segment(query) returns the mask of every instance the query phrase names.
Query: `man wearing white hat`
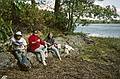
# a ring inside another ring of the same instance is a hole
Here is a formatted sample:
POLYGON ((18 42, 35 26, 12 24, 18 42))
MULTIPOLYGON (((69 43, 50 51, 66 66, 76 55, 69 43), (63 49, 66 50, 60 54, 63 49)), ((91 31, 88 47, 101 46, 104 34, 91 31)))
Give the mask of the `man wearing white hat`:
POLYGON ((26 40, 22 37, 22 33, 19 31, 15 33, 15 34, 11 39, 12 46, 14 51, 15 56, 18 60, 18 61, 21 65, 25 65, 25 67, 28 62, 26 55, 26 53, 25 53, 27 48, 27 44, 26 40))

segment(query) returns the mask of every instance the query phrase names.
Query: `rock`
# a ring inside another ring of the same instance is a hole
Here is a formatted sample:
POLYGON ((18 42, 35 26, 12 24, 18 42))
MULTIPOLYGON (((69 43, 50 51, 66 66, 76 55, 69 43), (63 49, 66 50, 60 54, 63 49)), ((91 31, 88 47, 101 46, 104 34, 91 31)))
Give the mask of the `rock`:
POLYGON ((28 58, 32 65, 33 66, 37 65, 38 64, 40 63, 38 62, 35 54, 31 52, 28 52, 27 54, 27 58, 28 58))
POLYGON ((0 52, 0 69, 5 68, 11 67, 15 65, 15 64, 12 59, 14 57, 10 54, 2 52, 1 54, 0 52))
MULTIPOLYGON (((15 57, 10 53, 0 53, 0 69, 4 69, 12 67, 18 66, 17 62, 17 58, 16 60, 15 57)), ((33 66, 35 66, 39 64, 39 62, 37 60, 36 55, 30 52, 28 52, 27 55, 27 57, 32 65, 33 66)))

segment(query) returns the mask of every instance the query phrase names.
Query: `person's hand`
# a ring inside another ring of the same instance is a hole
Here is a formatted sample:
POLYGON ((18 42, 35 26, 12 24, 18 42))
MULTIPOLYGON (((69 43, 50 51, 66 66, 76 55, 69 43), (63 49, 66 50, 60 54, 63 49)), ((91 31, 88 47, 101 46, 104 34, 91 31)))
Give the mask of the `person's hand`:
POLYGON ((45 44, 47 44, 46 40, 45 42, 44 40, 45 44))
POLYGON ((32 44, 35 44, 37 42, 32 42, 32 44))
POLYGON ((27 50, 27 46, 24 46, 24 50, 27 50))
POLYGON ((40 42, 40 39, 38 39, 37 42, 40 42))
POLYGON ((20 43, 19 46, 23 46, 23 43, 20 43))

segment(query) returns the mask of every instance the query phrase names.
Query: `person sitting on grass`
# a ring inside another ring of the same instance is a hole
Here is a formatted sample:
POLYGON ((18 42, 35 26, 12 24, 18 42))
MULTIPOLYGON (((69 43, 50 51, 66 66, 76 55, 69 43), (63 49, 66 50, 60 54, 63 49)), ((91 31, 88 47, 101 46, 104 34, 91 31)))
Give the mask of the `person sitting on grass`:
MULTIPOLYGON (((26 40, 22 37, 22 33, 19 31, 17 32, 16 33, 11 39, 12 48, 14 52, 13 54, 14 54, 18 61, 18 62, 21 66, 28 67, 29 63, 28 65, 29 61, 27 59, 26 55, 27 49, 27 45, 26 40)), ((30 66, 29 65, 29 67, 30 67, 30 66)))
POLYGON ((45 50, 46 52, 45 47, 46 49, 45 43, 38 35, 42 33, 38 30, 34 31, 33 31, 32 35, 30 35, 28 39, 29 45, 29 51, 30 51, 36 54, 38 61, 41 62, 42 60, 43 65, 45 65, 46 67, 47 64, 45 60, 46 60, 45 55, 45 50))
POLYGON ((61 60, 60 54, 58 48, 57 47, 57 43, 56 45, 55 41, 53 37, 53 34, 50 32, 46 38, 45 39, 45 40, 47 43, 48 50, 50 50, 54 51, 57 56, 58 56, 59 60, 61 60))

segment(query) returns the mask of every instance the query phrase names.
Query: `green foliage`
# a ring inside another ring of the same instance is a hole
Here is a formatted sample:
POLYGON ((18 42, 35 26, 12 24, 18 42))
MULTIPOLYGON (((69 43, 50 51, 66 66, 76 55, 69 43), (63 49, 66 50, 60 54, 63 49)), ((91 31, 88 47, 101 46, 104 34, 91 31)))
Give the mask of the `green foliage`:
POLYGON ((45 11, 44 12, 44 19, 45 25, 49 27, 50 28, 58 29, 63 32, 67 31, 66 30, 66 25, 68 20, 67 19, 65 14, 61 12, 59 13, 54 14, 53 12, 45 11), (56 17, 56 15, 57 15, 57 16, 56 17))
POLYGON ((12 11, 11 10, 11 4, 8 3, 12 3, 12 0, 1 0, 0 3, 0 42, 1 40, 5 42, 13 32, 12 30, 12 26, 11 15, 12 11))
POLYGON ((28 0, 1 0, 0 3, 0 16, 1 22, 0 26, 1 36, 0 35, 1 39, 1 40, 6 39, 11 35, 10 31, 8 30, 9 28, 12 32, 12 28, 14 33, 15 32, 19 30, 25 33, 30 32, 36 29, 42 30, 43 31, 47 31, 43 29, 49 28, 53 28, 56 29, 60 28, 59 30, 65 31, 66 21, 67 21, 66 16, 62 13, 58 14, 60 15, 56 17, 53 12, 45 11, 38 9, 37 5, 36 7, 30 4, 24 2, 28 0), (4 27, 4 32, 3 30, 4 27), (58 25, 59 24, 61 25, 58 25))
POLYGON ((64 32, 67 31, 67 27, 66 26, 68 22, 68 19, 65 17, 67 17, 65 13, 61 12, 59 14, 58 12, 55 20, 55 26, 58 28, 60 28, 58 29, 64 32))
POLYGON ((10 0, 0 0, 0 17, 1 17, 6 21, 7 19, 7 21, 11 20, 12 16, 11 17, 12 11, 12 4, 10 4, 14 1, 10 0))
POLYGON ((3 40, 4 42, 7 41, 11 34, 12 35, 13 34, 12 27, 12 21, 5 22, 3 19, 3 18, 0 17, 0 41, 3 40))
POLYGON ((15 3, 17 4, 15 5, 17 9, 16 10, 15 15, 16 13, 16 17, 18 17, 17 20, 15 18, 14 21, 15 23, 14 23, 17 27, 17 28, 21 29, 25 29, 25 30, 30 32, 31 31, 34 29, 41 29, 42 31, 43 27, 43 26, 40 25, 44 24, 43 14, 45 14, 43 12, 36 7, 26 3, 22 2, 17 2, 19 3, 15 3), (16 20, 17 22, 15 22, 16 20))
POLYGON ((9 39, 8 38, 11 34, 12 32, 13 34, 12 30, 12 28, 14 32, 18 31, 19 30, 23 32, 30 32, 34 29, 43 29, 44 21, 43 16, 44 12, 40 10, 36 7, 24 2, 24 0, 1 0, 0 3, 0 39, 5 41, 5 40, 9 39))
POLYGON ((44 20, 46 21, 44 21, 47 26, 51 28, 54 26, 55 18, 54 13, 52 13, 54 12, 44 11, 44 20))

